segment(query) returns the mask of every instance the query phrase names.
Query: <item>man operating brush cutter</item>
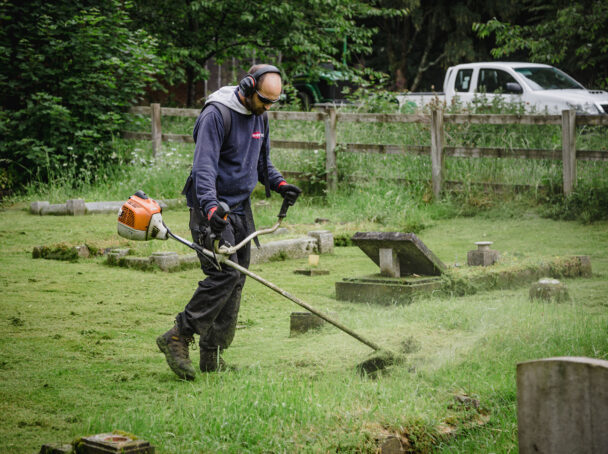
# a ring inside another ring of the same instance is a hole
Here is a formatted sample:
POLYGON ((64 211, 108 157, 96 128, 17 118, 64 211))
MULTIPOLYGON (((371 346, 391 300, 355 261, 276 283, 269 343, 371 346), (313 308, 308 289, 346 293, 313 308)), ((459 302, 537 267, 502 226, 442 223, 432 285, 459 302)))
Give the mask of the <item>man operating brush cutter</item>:
MULTIPOLYGON (((225 245, 237 245, 255 231, 250 202, 250 196, 258 181, 265 185, 267 198, 272 190, 278 192, 292 206, 302 191, 297 187, 287 183, 270 161, 269 130, 266 111, 280 99, 282 84, 279 68, 269 65, 255 65, 237 86, 226 86, 210 95, 195 125, 193 135, 195 143, 193 167, 184 189, 190 211, 190 228, 193 241, 213 251, 212 243, 216 240, 225 245)), ((206 276, 199 284, 190 301, 176 317, 174 326, 157 339, 157 345, 165 355, 169 367, 181 378, 192 380, 196 375, 189 356, 189 344, 193 342, 195 333, 199 335, 200 357, 199 367, 202 372, 214 372, 226 367, 220 353, 230 346, 235 334, 241 295, 246 275, 231 267, 222 265, 198 251, 201 267, 206 276)), ((250 243, 231 255, 230 260, 245 268, 250 264, 250 243)))

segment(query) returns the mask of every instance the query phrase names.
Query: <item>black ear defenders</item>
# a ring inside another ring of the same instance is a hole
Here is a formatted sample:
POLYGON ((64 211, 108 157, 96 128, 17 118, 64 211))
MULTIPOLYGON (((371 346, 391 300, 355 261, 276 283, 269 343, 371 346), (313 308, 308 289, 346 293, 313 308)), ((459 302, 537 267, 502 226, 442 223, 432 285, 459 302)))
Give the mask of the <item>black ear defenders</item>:
POLYGON ((261 76, 268 73, 274 73, 281 74, 280 70, 276 67, 272 65, 265 65, 256 71, 252 74, 247 74, 239 83, 239 90, 246 98, 254 94, 257 87, 258 82, 261 76))

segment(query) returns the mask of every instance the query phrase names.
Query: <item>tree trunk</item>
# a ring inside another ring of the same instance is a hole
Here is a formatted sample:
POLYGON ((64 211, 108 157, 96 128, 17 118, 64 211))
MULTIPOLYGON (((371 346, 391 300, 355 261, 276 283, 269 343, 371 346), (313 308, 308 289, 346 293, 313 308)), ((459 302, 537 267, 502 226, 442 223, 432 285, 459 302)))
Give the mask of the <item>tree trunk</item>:
POLYGON ((187 100, 186 98, 187 107, 190 108, 195 105, 196 97, 196 85, 194 79, 194 69, 189 66, 186 70, 187 79, 186 84, 187 82, 187 100))

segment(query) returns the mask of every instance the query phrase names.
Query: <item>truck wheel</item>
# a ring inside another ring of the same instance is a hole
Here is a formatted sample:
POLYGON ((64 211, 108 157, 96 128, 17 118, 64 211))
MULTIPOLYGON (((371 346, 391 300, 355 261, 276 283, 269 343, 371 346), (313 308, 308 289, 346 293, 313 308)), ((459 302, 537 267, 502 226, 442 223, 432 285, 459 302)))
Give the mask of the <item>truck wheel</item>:
POLYGON ((300 101, 301 105, 301 109, 304 111, 310 111, 311 105, 312 105, 312 101, 310 95, 304 92, 298 92, 297 96, 300 101))

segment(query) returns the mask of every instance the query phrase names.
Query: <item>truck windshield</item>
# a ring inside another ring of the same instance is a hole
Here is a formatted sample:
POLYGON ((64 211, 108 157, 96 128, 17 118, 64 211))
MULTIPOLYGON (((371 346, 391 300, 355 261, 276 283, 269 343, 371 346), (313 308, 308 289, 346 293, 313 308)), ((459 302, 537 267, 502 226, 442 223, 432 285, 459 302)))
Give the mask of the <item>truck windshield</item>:
POLYGON ((566 74, 556 68, 538 67, 524 67, 522 68, 514 68, 516 72, 525 77, 532 90, 570 89, 584 89, 583 86, 566 74))

